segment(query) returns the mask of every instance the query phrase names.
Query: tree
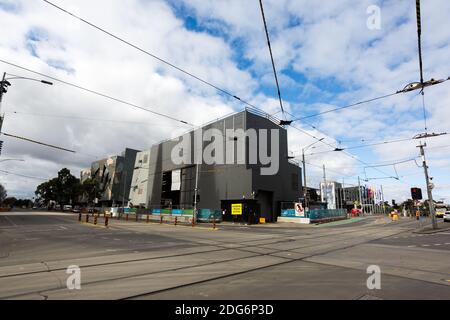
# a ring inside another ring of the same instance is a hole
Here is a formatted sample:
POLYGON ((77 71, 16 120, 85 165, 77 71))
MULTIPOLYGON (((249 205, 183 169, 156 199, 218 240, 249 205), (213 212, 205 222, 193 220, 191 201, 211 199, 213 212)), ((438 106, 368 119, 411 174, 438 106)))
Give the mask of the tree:
POLYGON ((69 169, 65 168, 58 172, 58 177, 50 180, 38 186, 35 192, 36 195, 39 200, 43 200, 47 204, 51 201, 55 201, 61 205, 71 204, 76 202, 78 197, 82 192, 80 180, 71 174, 69 169))
POLYGON ((88 204, 92 204, 94 202, 96 198, 100 198, 101 196, 101 192, 99 182, 93 179, 88 179, 83 182, 82 187, 83 195, 86 197, 88 204))
POLYGON ((37 198, 41 201, 47 204, 51 201, 56 201, 57 199, 57 178, 54 178, 49 181, 45 182, 38 186, 35 192, 37 198))
POLYGON ((14 197, 10 197, 6 198, 3 202, 3 204, 9 207, 10 207, 14 206, 17 201, 18 200, 14 197))
POLYGON ((7 194, 6 190, 2 184, 0 184, 0 204, 4 204, 3 203, 7 196, 7 194))

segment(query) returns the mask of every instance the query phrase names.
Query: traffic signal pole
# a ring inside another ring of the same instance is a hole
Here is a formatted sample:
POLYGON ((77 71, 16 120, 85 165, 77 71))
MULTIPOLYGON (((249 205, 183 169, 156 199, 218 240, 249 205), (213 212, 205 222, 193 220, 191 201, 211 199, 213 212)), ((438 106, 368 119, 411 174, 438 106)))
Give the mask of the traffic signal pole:
POLYGON ((431 217, 433 230, 438 228, 437 223, 435 212, 434 203, 432 193, 432 188, 430 179, 428 171, 428 166, 427 166, 425 154, 424 147, 426 147, 426 143, 425 145, 420 144, 422 145, 418 146, 420 148, 425 176, 429 202, 429 210, 431 217))

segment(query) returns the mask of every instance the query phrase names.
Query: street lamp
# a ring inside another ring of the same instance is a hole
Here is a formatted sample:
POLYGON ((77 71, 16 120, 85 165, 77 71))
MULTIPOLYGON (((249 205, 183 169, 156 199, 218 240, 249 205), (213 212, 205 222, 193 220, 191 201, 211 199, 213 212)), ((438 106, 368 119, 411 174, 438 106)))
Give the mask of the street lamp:
POLYGON ((326 138, 322 138, 302 149, 302 153, 303 171, 303 177, 304 181, 303 188, 303 193, 305 201, 305 208, 309 207, 308 206, 307 197, 307 191, 306 172, 306 167, 305 152, 310 148, 316 144, 323 141, 326 138))
MULTIPOLYGON (((1 105, 3 97, 3 94, 7 93, 8 89, 11 85, 10 79, 11 80, 27 80, 39 82, 46 85, 53 85, 53 83, 49 81, 19 76, 9 74, 12 76, 9 78, 7 78, 7 73, 5 72, 1 81, 0 82, 0 111, 1 113, 1 105)), ((1 133, 2 128, 4 120, 4 115, 3 117, 0 113, 0 133, 1 133)))

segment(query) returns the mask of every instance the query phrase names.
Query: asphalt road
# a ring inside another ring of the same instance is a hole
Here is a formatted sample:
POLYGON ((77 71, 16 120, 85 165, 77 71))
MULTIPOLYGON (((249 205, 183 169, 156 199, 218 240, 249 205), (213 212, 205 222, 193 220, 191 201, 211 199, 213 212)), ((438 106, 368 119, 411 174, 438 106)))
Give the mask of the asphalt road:
POLYGON ((164 225, 152 223, 111 220, 109 228, 102 227, 103 219, 99 219, 99 226, 78 222, 77 215, 57 213, 19 212, 0 215, 0 299, 240 299, 270 300, 275 299, 450 299, 450 231, 431 235, 421 235, 413 233, 418 227, 417 222, 408 219, 392 222, 383 217, 373 217, 342 223, 318 226, 298 226, 284 225, 246 226, 224 224, 214 231, 207 224, 199 227, 164 225), (368 290, 366 283, 368 276, 367 267, 375 264, 381 268, 381 290, 368 290), (68 267, 76 265, 81 268, 81 290, 68 290, 66 284, 68 267))

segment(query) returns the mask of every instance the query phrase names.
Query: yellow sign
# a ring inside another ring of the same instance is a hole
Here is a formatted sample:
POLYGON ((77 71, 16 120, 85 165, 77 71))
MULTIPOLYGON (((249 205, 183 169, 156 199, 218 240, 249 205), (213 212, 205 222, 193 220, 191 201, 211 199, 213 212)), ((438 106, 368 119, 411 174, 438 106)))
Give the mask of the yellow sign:
POLYGON ((266 219, 264 218, 260 218, 260 224, 266 224, 266 219))
POLYGON ((241 204, 232 204, 232 215, 242 215, 243 213, 243 205, 241 204))

